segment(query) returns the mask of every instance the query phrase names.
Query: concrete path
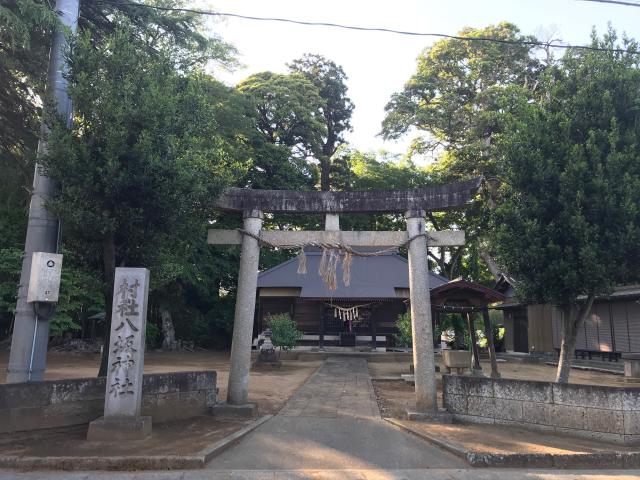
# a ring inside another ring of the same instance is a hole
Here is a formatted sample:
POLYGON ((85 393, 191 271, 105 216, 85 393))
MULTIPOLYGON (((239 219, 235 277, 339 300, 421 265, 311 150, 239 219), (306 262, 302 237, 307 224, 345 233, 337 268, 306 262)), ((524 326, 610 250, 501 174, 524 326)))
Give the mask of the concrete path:
POLYGON ((640 471, 603 471, 583 470, 561 471, 555 470, 493 469, 455 470, 447 469, 386 470, 305 470, 283 471, 264 470, 222 471, 203 470, 183 472, 177 471, 127 473, 127 472, 37 472, 22 473, 7 471, 0 471, 0 480, 205 480, 637 480, 640 476, 640 471))
POLYGON ((372 386, 366 359, 347 357, 329 357, 323 365, 292 397, 279 414, 247 436, 236 446, 231 448, 209 463, 208 468, 216 470, 260 470, 331 469, 398 469, 463 468, 468 466, 461 459, 405 432, 381 419, 372 386))

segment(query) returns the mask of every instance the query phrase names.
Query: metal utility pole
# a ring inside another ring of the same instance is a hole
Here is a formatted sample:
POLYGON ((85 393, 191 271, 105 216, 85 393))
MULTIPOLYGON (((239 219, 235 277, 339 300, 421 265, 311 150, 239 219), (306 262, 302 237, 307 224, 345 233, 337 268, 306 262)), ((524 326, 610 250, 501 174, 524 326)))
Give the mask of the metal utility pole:
MULTIPOLYGON (((55 192, 57 186, 54 181, 43 175, 40 164, 36 163, 29 213, 29 216, 15 318, 7 377, 7 382, 13 383, 42 380, 44 375, 48 340, 49 324, 47 320, 38 320, 32 305, 27 302, 32 256, 32 252, 56 252, 58 247, 59 224, 57 219, 45 209, 45 203, 55 192)), ((57 113, 70 123, 72 111, 71 102, 67 93, 67 82, 63 75, 67 67, 63 53, 68 43, 64 33, 67 29, 75 33, 77 26, 79 10, 79 0, 57 0, 56 5, 60 24, 53 35, 49 61, 47 91, 55 101, 57 113)), ((43 120, 38 150, 39 158, 47 153, 46 137, 48 130, 43 120)))

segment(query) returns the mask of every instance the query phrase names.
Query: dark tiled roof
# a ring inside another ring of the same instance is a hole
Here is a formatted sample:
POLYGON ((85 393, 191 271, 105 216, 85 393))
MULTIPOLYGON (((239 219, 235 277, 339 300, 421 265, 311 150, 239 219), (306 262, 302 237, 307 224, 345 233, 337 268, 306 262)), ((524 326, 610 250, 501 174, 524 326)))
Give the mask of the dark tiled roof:
MULTIPOLYGON (((300 297, 313 298, 396 298, 396 289, 409 289, 407 260, 396 254, 388 254, 371 257, 354 257, 351 268, 351 279, 350 286, 346 287, 342 281, 342 264, 338 268, 338 287, 334 292, 327 289, 318 273, 322 252, 306 252, 307 258, 307 274, 297 274, 298 262, 296 257, 261 273, 258 279, 258 288, 301 288, 300 297)), ((440 286, 449 280, 430 271, 430 288, 440 286)))

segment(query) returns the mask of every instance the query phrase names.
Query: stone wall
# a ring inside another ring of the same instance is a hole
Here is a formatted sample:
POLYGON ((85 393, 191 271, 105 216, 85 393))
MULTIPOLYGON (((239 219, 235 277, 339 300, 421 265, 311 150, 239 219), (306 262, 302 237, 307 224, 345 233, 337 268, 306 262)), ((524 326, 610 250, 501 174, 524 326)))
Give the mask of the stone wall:
POLYGON ((546 432, 596 439, 628 445, 640 445, 640 388, 624 388, 569 384, 565 385, 546 382, 482 378, 466 376, 443 375, 443 400, 445 408, 454 415, 454 421, 514 426, 546 432))
MULTIPOLYGON (((105 377, 61 380, 0 385, 0 433, 41 429, 89 423, 103 414, 105 393, 105 377)), ((153 374, 144 375, 143 385, 142 414, 152 416, 154 423, 191 417, 208 413, 209 409, 216 401, 217 396, 216 383, 216 372, 211 371, 153 374)))

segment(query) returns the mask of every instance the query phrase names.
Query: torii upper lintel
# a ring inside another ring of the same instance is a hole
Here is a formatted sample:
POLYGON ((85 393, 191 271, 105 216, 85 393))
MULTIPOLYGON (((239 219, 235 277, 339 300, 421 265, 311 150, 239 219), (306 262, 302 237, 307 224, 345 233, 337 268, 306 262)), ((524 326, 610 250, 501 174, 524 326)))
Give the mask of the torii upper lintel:
POLYGON ((333 192, 278 190, 265 190, 234 188, 227 189, 217 202, 217 208, 224 211, 238 211, 259 210, 265 212, 329 213, 358 212, 364 213, 389 212, 405 212, 409 210, 438 211, 449 210, 463 207, 469 204, 477 193, 483 177, 477 177, 466 181, 452 183, 440 186, 403 190, 382 190, 333 192))

